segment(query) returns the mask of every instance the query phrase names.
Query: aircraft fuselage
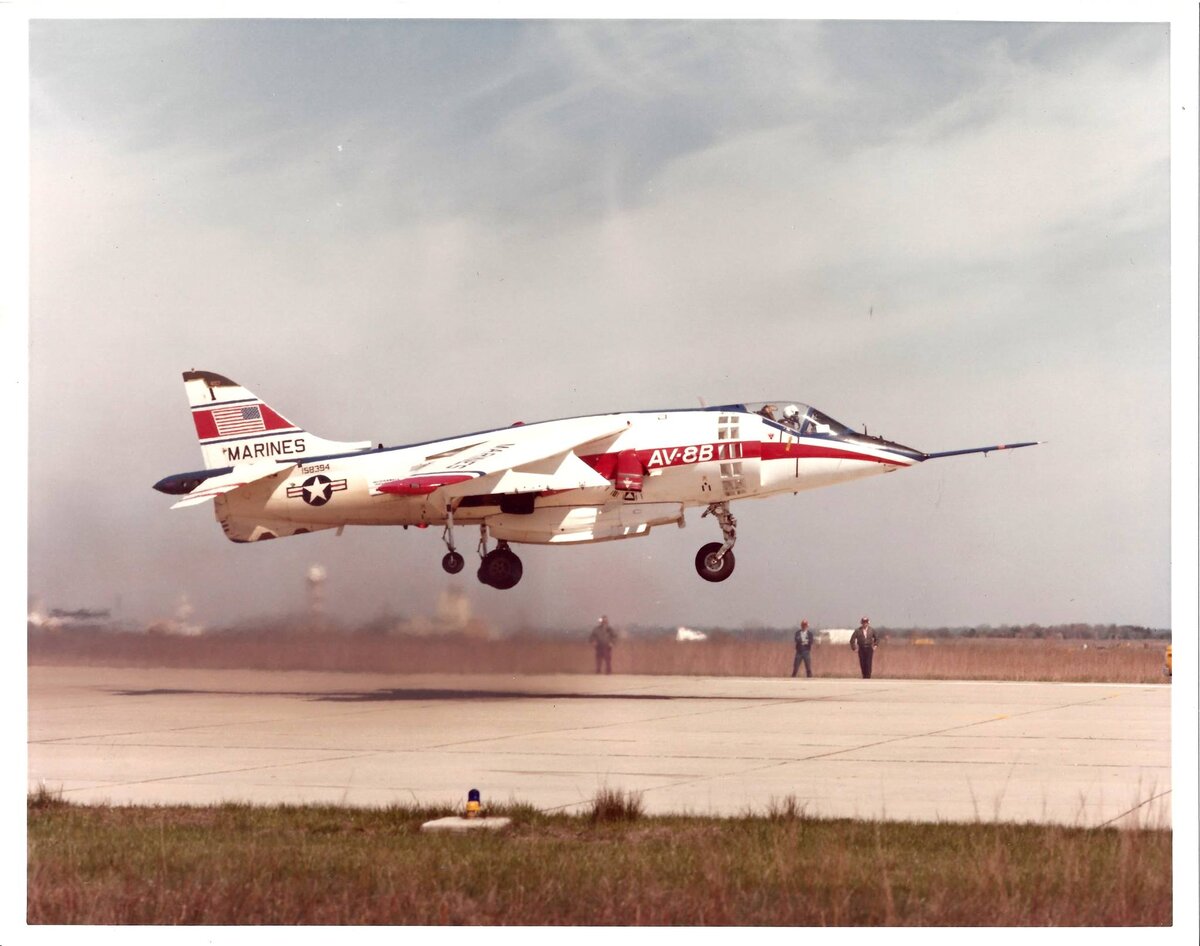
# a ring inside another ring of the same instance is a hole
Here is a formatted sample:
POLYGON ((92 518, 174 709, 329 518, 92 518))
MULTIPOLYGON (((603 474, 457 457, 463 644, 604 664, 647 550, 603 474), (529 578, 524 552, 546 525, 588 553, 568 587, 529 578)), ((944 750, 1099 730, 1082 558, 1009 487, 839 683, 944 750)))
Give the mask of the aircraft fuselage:
POLYGON ((699 548, 695 570, 707 581, 722 582, 733 572, 737 522, 728 508, 732 501, 797 492, 902 469, 928 459, 1033 445, 1027 442, 929 454, 849 428, 807 404, 784 400, 692 409, 600 414, 523 424, 399 447, 325 440, 293 423, 238 383, 213 372, 191 370, 182 375, 205 468, 164 478, 154 488, 183 497, 173 508, 213 501, 217 521, 232 542, 254 542, 353 525, 443 526, 444 570, 454 574, 466 564, 455 547, 453 526, 479 526, 480 581, 502 590, 519 582, 523 568, 509 543, 566 544, 640 537, 661 524, 683 524, 686 509, 702 506, 720 527, 722 539, 699 548))
MULTIPOLYGON (((217 517, 232 540, 248 541, 346 525, 443 526, 452 516, 454 525, 486 524, 492 538, 519 543, 554 543, 603 540, 645 535, 652 526, 680 521, 686 508, 810 489, 905 468, 921 460, 920 453, 877 438, 820 433, 803 434, 796 428, 747 410, 701 409, 611 415, 629 424, 625 431, 590 450, 581 447, 578 458, 606 479, 608 484, 577 489, 448 497, 441 490, 425 495, 394 495, 379 489, 396 478, 397 469, 415 473, 436 462, 439 468, 471 473, 476 463, 520 446, 523 440, 556 435, 554 427, 574 425, 576 418, 523 425, 412 446, 382 448, 360 453, 303 458, 288 452, 303 435, 273 439, 261 444, 262 451, 274 450, 282 471, 216 499, 217 517), (621 457, 631 457, 642 474, 637 488, 626 488, 617 468, 621 457), (478 456, 471 447, 483 440, 488 457, 478 456)), ((234 445, 240 461, 247 444, 234 445)))

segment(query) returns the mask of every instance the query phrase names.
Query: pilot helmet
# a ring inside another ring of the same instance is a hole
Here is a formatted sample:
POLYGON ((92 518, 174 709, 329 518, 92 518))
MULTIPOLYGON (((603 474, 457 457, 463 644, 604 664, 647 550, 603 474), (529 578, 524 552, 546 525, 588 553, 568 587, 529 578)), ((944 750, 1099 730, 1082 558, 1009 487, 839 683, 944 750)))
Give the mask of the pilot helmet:
POLYGON ((789 405, 783 409, 783 417, 787 419, 796 419, 799 415, 799 411, 796 405, 789 405))

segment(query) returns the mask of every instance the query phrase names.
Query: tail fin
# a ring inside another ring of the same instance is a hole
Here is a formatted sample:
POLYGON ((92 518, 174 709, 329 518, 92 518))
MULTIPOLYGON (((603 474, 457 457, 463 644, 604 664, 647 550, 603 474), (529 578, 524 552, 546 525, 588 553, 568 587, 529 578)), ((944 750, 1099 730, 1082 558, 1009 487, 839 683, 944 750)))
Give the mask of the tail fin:
POLYGON ((369 450, 372 442, 338 442, 320 439, 289 421, 248 390, 230 379, 211 372, 194 370, 183 373, 183 378, 195 428, 200 442, 205 468, 210 469, 228 467, 235 464, 267 459, 292 459, 369 450))

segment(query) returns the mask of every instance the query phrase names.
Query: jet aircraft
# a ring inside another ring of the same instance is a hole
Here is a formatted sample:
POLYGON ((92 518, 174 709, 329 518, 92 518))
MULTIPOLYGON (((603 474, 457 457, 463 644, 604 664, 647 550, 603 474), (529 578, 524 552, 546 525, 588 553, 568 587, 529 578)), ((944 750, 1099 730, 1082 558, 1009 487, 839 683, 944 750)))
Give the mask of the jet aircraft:
POLYGON ((355 525, 441 526, 446 550, 441 566, 454 575, 466 564, 454 541, 454 526, 478 527, 479 581, 498 590, 513 588, 522 577, 523 565, 510 545, 586 543, 644 536, 659 525, 684 525, 685 510, 699 507, 718 524, 722 540, 705 543, 695 555, 695 570, 705 581, 722 582, 733 573, 736 520, 730 511, 732 501, 797 492, 906 468, 936 458, 1032 446, 1028 442, 928 453, 852 429, 809 405, 788 399, 692 408, 611 413, 529 423, 403 446, 323 440, 290 421, 244 387, 217 373, 192 370, 182 376, 205 469, 166 476, 153 487, 164 493, 184 496, 172 509, 213 501, 217 521, 232 542, 253 542, 355 525))

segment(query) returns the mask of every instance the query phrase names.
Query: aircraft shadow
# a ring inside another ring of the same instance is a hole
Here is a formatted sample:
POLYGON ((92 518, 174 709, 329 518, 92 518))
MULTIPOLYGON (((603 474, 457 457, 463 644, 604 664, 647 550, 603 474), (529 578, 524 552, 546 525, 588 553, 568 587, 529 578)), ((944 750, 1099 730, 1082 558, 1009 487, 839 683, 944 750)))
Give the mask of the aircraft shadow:
MULTIPOLYGON (((521 700, 526 699, 557 700, 577 699, 588 700, 624 700, 657 701, 698 698, 656 694, 627 694, 572 692, 542 692, 515 690, 502 690, 431 688, 392 688, 370 691, 317 692, 196 689, 172 688, 152 688, 148 689, 127 689, 109 691, 119 696, 134 697, 157 696, 257 696, 288 697, 319 702, 362 703, 368 702, 521 700)), ((718 699, 746 699, 734 697, 716 697, 718 699)), ((710 700, 714 697, 699 697, 710 700)))
MULTIPOLYGON (((360 703, 365 702, 415 702, 467 700, 663 700, 698 699, 694 696, 685 697, 643 693, 538 693, 520 690, 432 689, 406 689, 402 688, 334 693, 306 693, 294 690, 210 690, 157 688, 140 690, 113 690, 114 694, 120 696, 293 696, 297 699, 318 702, 360 703)), ((718 697, 718 699, 733 699, 733 697, 718 697)))

